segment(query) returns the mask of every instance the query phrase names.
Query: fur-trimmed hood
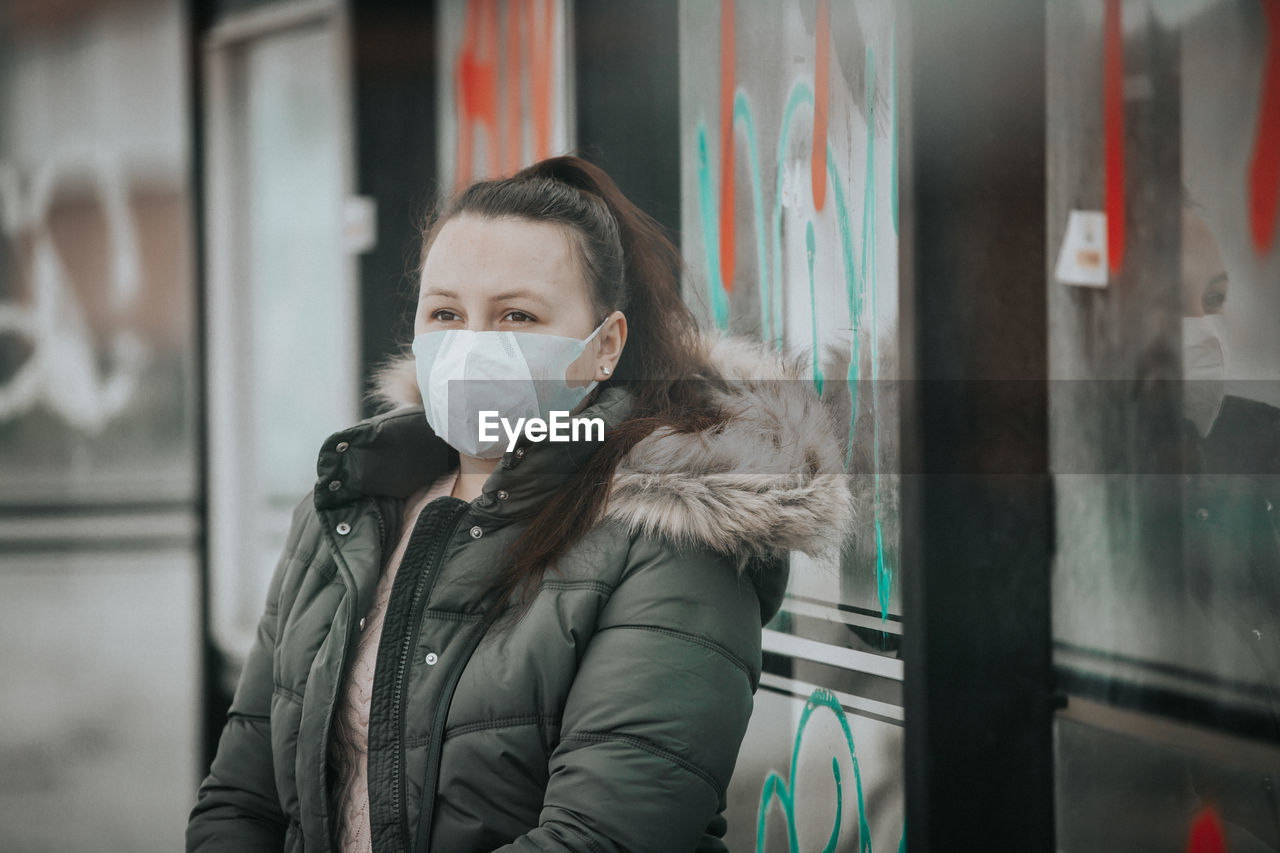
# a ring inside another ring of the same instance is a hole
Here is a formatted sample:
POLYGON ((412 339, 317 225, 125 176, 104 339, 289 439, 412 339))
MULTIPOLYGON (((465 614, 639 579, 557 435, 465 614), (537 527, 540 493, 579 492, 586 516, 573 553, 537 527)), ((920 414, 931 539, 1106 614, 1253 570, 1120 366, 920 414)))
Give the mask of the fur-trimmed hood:
MULTIPOLYGON (((612 481, 605 516, 623 523, 631 530, 660 534, 679 544, 701 544, 735 557, 740 571, 753 560, 777 560, 793 549, 821 557, 834 556, 852 527, 853 501, 844 469, 841 442, 831 412, 822 404, 805 372, 803 358, 784 357, 761 342, 717 333, 707 333, 703 342, 715 370, 727 381, 728 391, 717 393, 729 418, 722 427, 690 435, 658 430, 637 444, 619 464, 612 481)), ((388 408, 423 407, 412 353, 392 360, 376 377, 374 396, 388 408)))

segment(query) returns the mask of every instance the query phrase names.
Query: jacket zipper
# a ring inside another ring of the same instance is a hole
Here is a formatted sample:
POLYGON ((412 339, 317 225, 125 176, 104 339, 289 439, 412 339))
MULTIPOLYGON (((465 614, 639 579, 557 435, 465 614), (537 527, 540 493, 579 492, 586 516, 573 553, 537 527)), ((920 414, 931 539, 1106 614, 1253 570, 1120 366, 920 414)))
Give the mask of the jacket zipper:
POLYGON ((387 527, 384 516, 376 500, 372 502, 378 524, 380 549, 378 566, 381 568, 383 562, 387 551, 387 547, 389 543, 387 539, 387 527))
MULTIPOLYGON (((446 524, 439 529, 426 567, 418 573, 407 616, 406 631, 403 635, 397 665, 392 696, 392 718, 395 728, 395 741, 393 750, 392 799, 401 818, 401 826, 404 849, 408 850, 412 841, 408 832, 406 794, 402 779, 402 760, 404 733, 403 696, 410 651, 416 643, 421 628, 421 604, 434 584, 443 555, 461 520, 471 505, 454 497, 446 498, 458 504, 446 524)), ((430 803, 424 803, 422 808, 430 808, 430 803)))

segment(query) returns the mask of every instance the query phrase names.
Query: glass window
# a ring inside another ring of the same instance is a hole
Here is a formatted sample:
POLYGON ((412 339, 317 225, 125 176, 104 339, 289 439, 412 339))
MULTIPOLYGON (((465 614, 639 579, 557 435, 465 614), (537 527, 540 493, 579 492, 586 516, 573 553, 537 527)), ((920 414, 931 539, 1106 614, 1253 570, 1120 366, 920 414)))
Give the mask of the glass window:
POLYGON ((897 849, 903 834, 901 604, 898 565, 898 397, 896 392, 898 287, 896 6, 885 2, 826 3, 723 0, 719 3, 683 2, 680 11, 682 207, 683 249, 689 271, 684 291, 707 325, 754 338, 806 361, 807 379, 834 417, 844 439, 844 466, 859 510, 841 559, 828 565, 792 551, 790 580, 783 608, 764 632, 764 672, 754 714, 730 790, 729 847, 783 849, 796 836, 802 850, 825 845, 834 825, 839 849, 870 843, 877 849, 897 849), (838 762, 843 786, 837 795, 832 760, 838 762))
POLYGON ((127 3, 7 3, 0 6, 0 682, 0 850, 113 849, 157 852, 179 848, 195 789, 199 744, 199 543, 194 368, 196 362, 186 86, 187 35, 182 3, 141 0, 127 3))
POLYGON ((1058 535, 1053 581, 1055 658, 1071 701, 1056 725, 1060 850, 1183 849, 1191 837, 1220 836, 1231 850, 1280 849, 1280 803, 1275 792, 1280 760, 1280 455, 1280 251, 1276 249, 1280 158, 1280 7, 1270 2, 1151 3, 1108 1, 1048 3, 1049 279, 1052 440, 1058 535))

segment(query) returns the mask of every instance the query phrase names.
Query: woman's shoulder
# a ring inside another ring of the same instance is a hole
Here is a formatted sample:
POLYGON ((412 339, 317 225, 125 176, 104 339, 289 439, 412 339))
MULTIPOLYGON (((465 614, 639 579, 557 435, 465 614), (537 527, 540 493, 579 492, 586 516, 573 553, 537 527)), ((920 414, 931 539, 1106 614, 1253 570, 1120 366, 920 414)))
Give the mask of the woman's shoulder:
POLYGON ((601 527, 628 546, 617 580, 634 591, 649 585, 667 600, 738 602, 741 610, 765 621, 777 611, 787 576, 790 552, 796 549, 821 560, 838 552, 850 528, 854 505, 843 463, 843 448, 833 415, 794 361, 758 342, 722 334, 707 341, 718 382, 711 386, 714 405, 721 415, 714 425, 699 430, 657 429, 640 439, 618 462, 611 479, 601 527))
POLYGON ((294 504, 290 525, 271 580, 268 605, 286 612, 306 577, 315 572, 335 574, 337 569, 324 529, 324 522, 316 505, 313 490, 309 490, 294 504))
POLYGON ((703 541, 678 541, 655 531, 632 530, 616 519, 605 518, 580 542, 587 549, 578 567, 604 581, 598 590, 602 599, 592 633, 626 627, 638 637, 653 631, 714 652, 744 671, 754 690, 759 676, 759 659, 765 613, 775 613, 785 584, 786 561, 749 563, 741 568, 735 556, 715 550, 703 541), (784 572, 782 584, 768 583, 769 574, 784 572))
POLYGON ((313 491, 309 489, 296 499, 291 515, 290 526, 286 543, 286 550, 292 552, 313 552, 323 542, 323 533, 321 527, 321 519, 315 503, 313 491))
POLYGON ((749 557, 717 550, 704 540, 675 538, 661 531, 634 528, 618 518, 606 516, 563 557, 555 576, 561 582, 594 584, 606 598, 604 620, 651 622, 721 640, 725 634, 748 636, 753 629, 758 635, 766 610, 771 616, 780 602, 780 588, 785 587, 786 559, 749 557), (774 582, 779 572, 784 576, 781 584, 774 582))

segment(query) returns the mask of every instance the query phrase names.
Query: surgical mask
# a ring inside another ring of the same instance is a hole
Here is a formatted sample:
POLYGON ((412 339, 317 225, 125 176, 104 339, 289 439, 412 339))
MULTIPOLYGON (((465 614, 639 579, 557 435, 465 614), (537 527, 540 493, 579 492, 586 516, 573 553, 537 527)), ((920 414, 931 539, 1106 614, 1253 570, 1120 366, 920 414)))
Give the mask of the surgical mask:
POLYGON ((500 433, 496 441, 480 441, 480 411, 495 411, 512 423, 518 418, 542 417, 545 421, 552 411, 572 411, 598 383, 594 380, 582 387, 570 387, 565 373, 603 326, 603 322, 585 339, 530 332, 452 329, 418 334, 413 342, 418 381, 428 422, 436 434, 462 454, 488 459, 502 457, 509 439, 500 433))
POLYGON ((1182 318, 1183 362, 1183 376, 1188 381, 1184 386, 1183 403, 1185 416, 1192 421, 1201 436, 1207 436, 1220 411, 1225 392, 1227 353, 1220 315, 1182 318))

